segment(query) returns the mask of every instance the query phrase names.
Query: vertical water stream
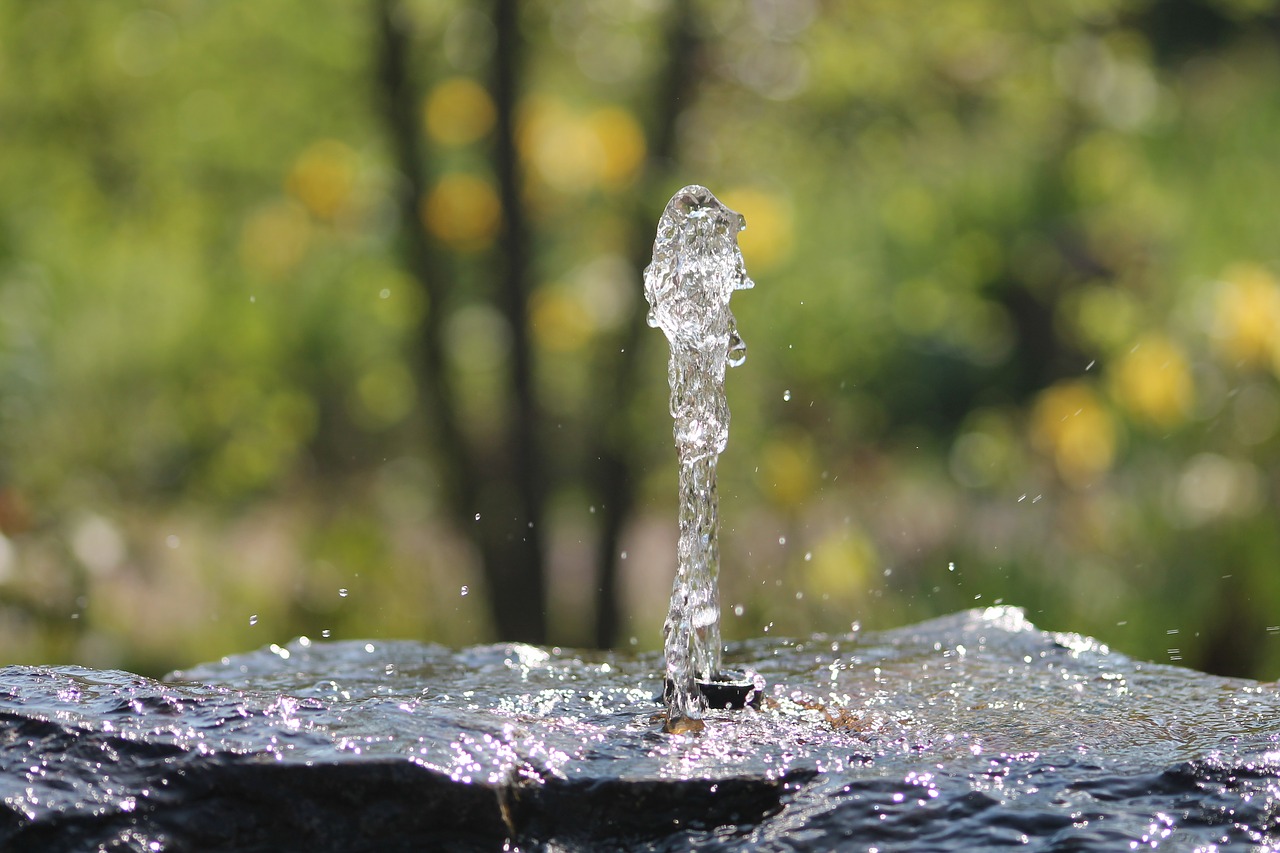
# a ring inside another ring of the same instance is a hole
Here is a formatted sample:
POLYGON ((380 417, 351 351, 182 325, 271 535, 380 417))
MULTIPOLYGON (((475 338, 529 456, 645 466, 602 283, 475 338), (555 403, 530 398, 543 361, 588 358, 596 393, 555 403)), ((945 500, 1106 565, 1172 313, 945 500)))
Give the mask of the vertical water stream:
POLYGON ((728 304, 733 290, 752 288, 736 238, 746 224, 742 215, 725 207, 707 188, 690 184, 674 194, 660 218, 651 262, 644 272, 645 294, 650 306, 648 324, 665 332, 671 348, 669 367, 670 401, 678 459, 680 496, 678 562, 664 634, 667 677, 673 688, 667 692, 668 728, 700 719, 704 705, 696 681, 711 679, 719 673, 721 650, 718 582, 719 564, 716 471, 717 458, 728 442, 729 412, 723 386, 726 367, 742 364, 746 352, 728 304))

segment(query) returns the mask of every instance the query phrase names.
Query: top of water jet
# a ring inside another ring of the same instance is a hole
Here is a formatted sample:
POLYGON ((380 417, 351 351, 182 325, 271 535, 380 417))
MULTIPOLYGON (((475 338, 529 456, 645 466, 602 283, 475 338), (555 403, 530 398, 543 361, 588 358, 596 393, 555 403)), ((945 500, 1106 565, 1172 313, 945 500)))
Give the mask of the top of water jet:
POLYGON ((668 203, 659 221, 652 260, 644 275, 646 296, 650 304, 647 320, 651 327, 662 328, 673 348, 706 351, 726 347, 730 366, 740 364, 744 353, 728 303, 732 290, 753 288, 737 244, 737 234, 745 228, 745 217, 724 205, 705 186, 689 185, 678 191, 668 203))

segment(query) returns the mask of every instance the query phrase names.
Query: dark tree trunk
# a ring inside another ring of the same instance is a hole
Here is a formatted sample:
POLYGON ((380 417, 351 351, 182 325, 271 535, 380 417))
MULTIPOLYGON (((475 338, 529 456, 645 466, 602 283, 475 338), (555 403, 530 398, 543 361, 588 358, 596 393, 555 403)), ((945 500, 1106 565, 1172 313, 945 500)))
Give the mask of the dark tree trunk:
POLYGON ((513 513, 493 520, 493 527, 483 526, 489 550, 485 555, 494 617, 507 639, 538 643, 546 641, 544 566, 541 544, 545 487, 540 464, 538 433, 539 421, 533 373, 533 356, 527 316, 530 286, 528 232, 521 193, 522 179, 515 138, 515 114, 519 99, 518 84, 523 66, 524 47, 519 28, 517 0, 496 0, 493 13, 496 37, 492 89, 496 112, 494 159, 502 211, 498 307, 507 320, 512 335, 511 366, 512 413, 507 452, 513 513))
POLYGON ((418 213, 420 201, 427 195, 426 153, 418 132, 418 93, 408 66, 409 39, 396 18, 396 0, 378 0, 379 71, 378 82, 394 162, 404 180, 397 202, 404 262, 428 298, 429 309, 415 342, 414 362, 417 381, 425 404, 440 467, 444 477, 443 491, 450 507, 474 506, 476 471, 457 416, 455 395, 446 369, 442 330, 447 275, 443 258, 423 228, 418 213))
POLYGON ((500 267, 498 307, 510 325, 513 338, 511 379, 514 414, 497 448, 481 449, 468 442, 444 355, 443 334, 452 275, 443 253, 424 230, 417 211, 428 190, 427 153, 419 135, 419 94, 409 69, 410 41, 397 19, 395 0, 377 0, 379 75, 386 124, 396 164, 405 181, 399 204, 405 263, 427 295, 430 307, 416 341, 415 368, 432 432, 433 456, 443 474, 442 490, 452 515, 480 553, 494 626, 502 638, 539 644, 547 640, 541 547, 542 493, 537 463, 536 416, 526 313, 528 282, 526 228, 521 208, 513 123, 520 52, 514 1, 499 0, 494 11, 498 39, 492 88, 498 116, 494 157, 503 208, 503 236, 496 259, 500 267))

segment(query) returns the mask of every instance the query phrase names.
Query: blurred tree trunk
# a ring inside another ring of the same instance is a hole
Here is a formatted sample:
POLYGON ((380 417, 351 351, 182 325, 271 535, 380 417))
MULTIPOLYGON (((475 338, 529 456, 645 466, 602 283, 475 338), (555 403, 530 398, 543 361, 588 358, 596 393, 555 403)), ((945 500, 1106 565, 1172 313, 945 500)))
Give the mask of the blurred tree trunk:
POLYGON ((498 181, 502 214, 498 308, 507 321, 512 337, 510 374, 513 409, 507 437, 506 476, 498 479, 504 485, 494 519, 481 526, 487 573, 495 619, 508 638, 531 642, 546 641, 546 605, 542 540, 546 489, 540 458, 538 435, 539 417, 533 375, 533 358, 528 319, 530 283, 528 232, 522 197, 522 176, 516 144, 515 115, 519 99, 518 83, 524 67, 524 46, 518 18, 518 0, 495 0, 493 19, 496 36, 491 88, 496 111, 494 168, 498 181))
POLYGON ((398 203, 406 265, 425 291, 430 306, 417 339, 415 366, 433 436, 433 457, 443 474, 443 491, 454 518, 480 552, 494 626, 502 638, 539 644, 546 641, 545 598, 541 550, 542 494, 537 463, 536 420, 526 314, 528 273, 525 223, 518 193, 519 175, 514 146, 513 120, 520 55, 514 0, 497 0, 494 22, 498 37, 492 87, 498 118, 494 160, 503 208, 503 234, 497 260, 500 265, 498 307, 511 326, 513 416, 496 448, 473 447, 460 420, 457 395, 450 379, 442 340, 451 271, 443 253, 425 231, 419 217, 419 205, 428 192, 427 153, 419 132, 419 93, 409 68, 410 40, 398 17, 396 0, 377 0, 379 76, 384 115, 396 165, 406 181, 398 203))
MULTIPOLYGON (((490 88, 497 115, 493 159, 503 217, 500 242, 494 255, 498 288, 495 304, 511 329, 510 418, 498 446, 484 450, 471 444, 459 419, 456 394, 450 383, 442 341, 449 271, 446 255, 425 232, 418 218, 419 203, 428 191, 427 154, 418 130, 418 93, 409 70, 409 40, 397 21, 395 0, 378 0, 381 65, 380 83, 387 107, 386 119, 397 163, 406 183, 400 207, 407 265, 426 291, 431 307, 418 340, 418 373, 451 508, 482 557, 494 624, 502 638, 539 643, 547 636, 542 538, 547 489, 538 438, 540 421, 533 375, 533 356, 527 317, 531 283, 528 226, 521 195, 522 178, 515 138, 515 119, 524 54, 516 0, 493 0, 492 17, 496 39, 490 88)), ((620 536, 633 507, 635 486, 626 415, 635 391, 635 357, 643 327, 637 316, 597 362, 595 420, 588 457, 594 464, 591 485, 602 513, 597 562, 596 645, 609 646, 617 643, 621 612, 617 580, 620 536)), ((693 97, 697 48, 690 0, 677 0, 667 27, 667 65, 648 114, 649 159, 632 211, 631 260, 638 270, 648 264, 658 211, 645 202, 666 197, 675 154, 677 118, 693 97)))
MULTIPOLYGON (((634 456, 627 417, 635 394, 637 354, 644 326, 636 315, 625 323, 621 340, 611 340, 596 363, 601 367, 594 381, 597 406, 593 414, 599 420, 588 433, 595 440, 587 458, 595 474, 592 485, 602 514, 596 561, 597 577, 595 644, 602 649, 618 645, 622 610, 618 582, 620 534, 635 502, 634 456)), ((632 209, 630 259, 634 268, 642 271, 651 259, 654 234, 660 210, 645 204, 652 199, 664 199, 680 187, 663 187, 672 177, 677 145, 677 122, 681 111, 692 104, 697 82, 695 59, 698 49, 691 0, 676 0, 665 34, 667 63, 650 110, 648 137, 650 145, 648 163, 632 209)))

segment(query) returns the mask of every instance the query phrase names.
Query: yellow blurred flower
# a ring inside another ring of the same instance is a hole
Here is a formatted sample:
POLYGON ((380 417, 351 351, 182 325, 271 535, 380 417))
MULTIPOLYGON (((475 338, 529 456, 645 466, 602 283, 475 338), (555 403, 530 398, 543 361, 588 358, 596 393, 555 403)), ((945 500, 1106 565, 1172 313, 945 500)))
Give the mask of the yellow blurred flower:
POLYGON ((1219 286, 1213 318, 1213 333, 1218 349, 1230 362, 1249 366, 1270 366, 1280 374, 1280 285, 1267 269, 1257 264, 1239 264, 1227 270, 1219 286))
POLYGON ((603 148, 593 128, 558 100, 543 97, 532 99, 523 106, 518 136, 521 153, 530 165, 532 174, 557 191, 568 194, 576 194, 588 191, 598 182, 604 158, 603 148))
POLYGON ((310 238, 312 226, 304 209, 294 202, 282 199, 259 208, 248 217, 242 227, 239 248, 241 263, 251 272, 277 278, 292 270, 302 259, 310 238))
POLYGON ((870 580, 881 564, 874 544, 870 538, 859 529, 854 528, 828 534, 820 541, 803 564, 803 583, 807 591, 816 595, 829 596, 833 602, 846 605, 861 601, 867 597, 870 580))
POLYGON ((1030 426, 1030 438, 1036 448, 1052 457, 1059 473, 1066 482, 1075 486, 1087 486, 1111 467, 1116 453, 1117 437, 1114 420, 1092 387, 1082 381, 1068 381, 1052 386, 1041 393, 1033 405, 1030 426))
POLYGON ((1180 348, 1165 336, 1158 334, 1149 334, 1143 338, 1115 365, 1110 377, 1112 397, 1139 419, 1160 427, 1172 427, 1185 420, 1191 406, 1194 387, 1188 361, 1180 348))
POLYGON ((431 234, 461 250, 481 249, 495 237, 501 225, 501 204, 491 184, 482 178, 464 173, 454 173, 444 176, 422 202, 420 214, 424 225, 431 234))
POLYGON ((436 141, 446 145, 462 145, 476 141, 488 133, 494 124, 496 112, 488 93, 480 84, 468 77, 454 77, 446 80, 434 87, 427 97, 424 108, 424 121, 428 134, 436 141))
POLYGON ((638 177, 647 155, 647 146, 641 126, 630 112, 620 107, 604 107, 582 117, 556 98, 533 97, 522 105, 517 135, 521 155, 529 165, 531 175, 558 192, 572 195, 586 193, 598 188, 614 191, 626 188, 638 177))
POLYGON ((594 111, 587 120, 600 144, 602 156, 599 166, 599 180, 606 189, 614 190, 623 189, 635 181, 645 160, 647 148, 643 132, 633 115, 626 110, 618 107, 609 107, 594 111))
POLYGON ((309 145, 298 157, 292 167, 286 180, 286 189, 316 217, 325 220, 332 220, 349 207, 356 183, 357 156, 353 149, 338 140, 324 139, 309 145))
POLYGON ((788 256, 792 248, 793 218, 789 202, 781 196, 752 188, 731 189, 720 195, 722 203, 743 215, 748 227, 738 235, 738 240, 749 270, 753 271, 771 268, 788 256))
POLYGON ((815 455, 809 439, 801 433, 770 441, 761 451, 760 474, 763 489, 779 506, 797 509, 812 496, 817 484, 817 476, 815 455))
POLYGON ((589 341, 595 330, 595 324, 585 305, 560 288, 544 287, 535 291, 530 302, 530 328, 538 348, 551 352, 569 352, 580 349, 589 341))

